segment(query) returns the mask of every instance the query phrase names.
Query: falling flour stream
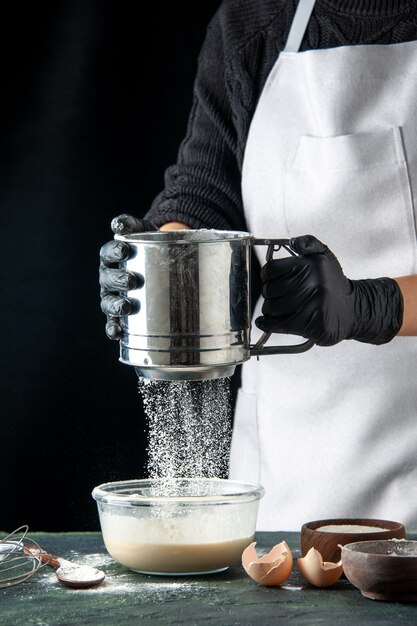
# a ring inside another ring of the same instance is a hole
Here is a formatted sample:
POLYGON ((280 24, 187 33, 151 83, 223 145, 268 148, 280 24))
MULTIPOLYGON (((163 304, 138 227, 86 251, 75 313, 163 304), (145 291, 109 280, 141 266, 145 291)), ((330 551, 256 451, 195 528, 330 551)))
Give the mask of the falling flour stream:
POLYGON ((227 478, 231 435, 231 395, 229 378, 195 381, 156 381, 140 378, 138 387, 143 399, 144 409, 148 424, 148 478, 179 478, 188 477, 227 478))

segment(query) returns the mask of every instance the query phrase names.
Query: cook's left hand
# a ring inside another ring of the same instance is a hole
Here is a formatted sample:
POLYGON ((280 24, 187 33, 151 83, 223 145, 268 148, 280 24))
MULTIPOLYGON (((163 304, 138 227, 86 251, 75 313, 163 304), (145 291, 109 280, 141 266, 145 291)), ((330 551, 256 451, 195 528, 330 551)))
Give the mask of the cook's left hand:
POLYGON ((255 320, 256 325, 263 331, 300 335, 322 346, 331 346, 345 339, 355 339, 366 343, 379 344, 387 343, 396 335, 401 327, 403 318, 403 300, 401 291, 396 281, 390 278, 383 278, 360 280, 349 280, 345 275, 336 257, 326 246, 313 236, 307 235, 290 239, 291 249, 299 255, 268 261, 261 270, 262 294, 265 299, 262 309, 263 315, 255 320))

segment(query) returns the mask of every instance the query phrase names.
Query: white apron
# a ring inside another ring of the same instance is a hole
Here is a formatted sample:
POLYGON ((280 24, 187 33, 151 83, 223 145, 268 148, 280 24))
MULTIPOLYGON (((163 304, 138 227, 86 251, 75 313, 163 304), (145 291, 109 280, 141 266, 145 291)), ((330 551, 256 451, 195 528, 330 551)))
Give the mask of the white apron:
MULTIPOLYGON (((353 279, 417 274, 416 214, 417 180, 417 42, 388 45, 362 45, 298 52, 286 50, 280 55, 267 80, 250 127, 243 167, 243 200, 249 230, 257 237, 287 237, 313 233, 336 254, 347 276, 353 279)), ((403 521, 408 531, 417 531, 417 338, 398 337, 384 346, 374 346, 350 340, 331 347, 315 347, 303 354, 255 357, 243 365, 242 384, 237 401, 229 477, 261 483, 267 491, 260 508, 258 530, 299 530, 304 521, 334 517, 372 517, 403 521)), ((300 43, 309 18, 302 14, 302 0, 295 18, 300 43)), ((298 341, 292 337, 273 334, 267 345, 298 341)), ((253 324, 252 341, 256 341, 260 333, 253 324)), ((254 315, 260 315, 261 300, 254 315)), ((263 248, 256 251, 262 261, 263 248)))

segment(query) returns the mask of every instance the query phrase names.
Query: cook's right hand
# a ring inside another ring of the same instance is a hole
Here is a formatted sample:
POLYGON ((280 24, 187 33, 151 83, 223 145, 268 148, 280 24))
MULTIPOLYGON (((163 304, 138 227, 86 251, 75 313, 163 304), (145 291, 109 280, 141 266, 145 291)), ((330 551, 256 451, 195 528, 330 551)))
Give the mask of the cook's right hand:
MULTIPOLYGON (((130 248, 127 243, 116 240, 112 240, 103 245, 100 251, 100 258, 99 279, 100 285, 101 307, 107 318, 106 327, 106 333, 109 338, 115 340, 120 339, 122 332, 120 324, 120 316, 130 314, 133 310, 133 303, 127 298, 123 296, 120 292, 126 291, 140 287, 140 277, 129 271, 119 267, 119 263, 127 259, 130 255, 130 248)), ((147 220, 139 219, 127 214, 123 214, 114 218, 111 223, 113 233, 123 235, 134 233, 154 231, 158 230, 156 226, 147 220)), ((136 311, 138 304, 135 299, 135 305, 136 311)))

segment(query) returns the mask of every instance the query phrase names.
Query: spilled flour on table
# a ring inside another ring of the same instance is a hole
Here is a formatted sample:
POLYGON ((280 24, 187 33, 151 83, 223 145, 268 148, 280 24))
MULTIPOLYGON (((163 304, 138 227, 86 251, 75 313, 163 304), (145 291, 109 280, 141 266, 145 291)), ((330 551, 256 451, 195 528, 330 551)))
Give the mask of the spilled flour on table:
POLYGON ((229 378, 195 381, 158 381, 139 378, 138 389, 142 396, 145 414, 148 422, 148 478, 182 478, 186 477, 227 478, 231 436, 231 395, 229 378))
POLYGON ((120 568, 120 571, 109 573, 109 569, 113 569, 115 565, 114 559, 108 555, 102 553, 82 554, 71 550, 67 558, 72 560, 82 567, 91 567, 102 570, 105 574, 105 579, 100 585, 89 588, 79 588, 75 589, 69 588, 60 583, 52 569, 46 567, 32 578, 31 585, 41 585, 47 589, 52 589, 71 594, 136 594, 140 593, 143 601, 159 602, 172 596, 179 597, 183 594, 187 597, 200 593, 204 593, 205 587, 202 582, 185 578, 174 580, 159 579, 156 583, 152 577, 136 574, 124 568, 120 568))
MULTIPOLYGON (((82 595, 87 594, 94 595, 98 594, 107 595, 122 595, 131 594, 140 595, 141 602, 155 604, 173 599, 188 599, 207 594, 207 582, 203 580, 198 580, 182 577, 176 579, 160 577, 156 578, 149 576, 137 574, 118 566, 118 571, 112 571, 115 566, 114 560, 108 555, 102 553, 80 554, 73 550, 67 556, 82 566, 93 567, 104 571, 106 577, 100 585, 89 588, 72 589, 61 584, 56 577, 55 572, 47 567, 33 577, 31 585, 41 585, 47 590, 55 590, 61 593, 82 595)), ((23 597, 27 597, 25 593, 23 597)))

